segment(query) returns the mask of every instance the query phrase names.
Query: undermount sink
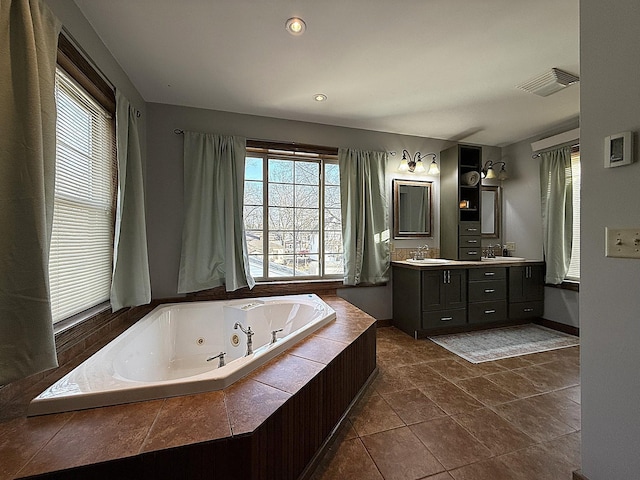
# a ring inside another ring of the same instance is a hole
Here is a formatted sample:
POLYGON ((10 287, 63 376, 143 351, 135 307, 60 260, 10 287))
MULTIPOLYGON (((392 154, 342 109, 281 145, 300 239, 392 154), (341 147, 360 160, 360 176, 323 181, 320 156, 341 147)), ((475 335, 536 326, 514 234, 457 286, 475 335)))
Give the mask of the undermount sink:
POLYGON ((481 258, 481 261, 486 262, 514 262, 527 260, 523 257, 511 257, 497 256, 493 258, 484 258, 486 257, 481 258))
POLYGON ((445 264, 450 263, 453 261, 448 259, 432 258, 426 258, 424 259, 407 259, 406 261, 410 263, 419 264, 445 264))

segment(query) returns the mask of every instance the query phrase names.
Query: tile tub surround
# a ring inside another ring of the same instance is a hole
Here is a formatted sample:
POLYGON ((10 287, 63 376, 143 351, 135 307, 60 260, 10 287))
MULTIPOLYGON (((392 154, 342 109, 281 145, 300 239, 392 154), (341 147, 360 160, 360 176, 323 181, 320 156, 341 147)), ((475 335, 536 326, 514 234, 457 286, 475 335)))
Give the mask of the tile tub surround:
POLYGON ((375 369, 375 319, 338 297, 322 297, 337 312, 337 319, 251 374, 222 391, 28 418, 21 416, 0 423, 0 479, 29 478, 262 478, 269 472, 285 472, 283 478, 296 478, 301 472, 375 369))
POLYGON ((349 419, 313 474, 310 480, 375 480, 572 480, 572 472, 580 468, 580 419, 579 346, 478 364, 469 363, 427 339, 416 340, 393 327, 377 329, 377 360, 379 374, 349 414, 349 419))

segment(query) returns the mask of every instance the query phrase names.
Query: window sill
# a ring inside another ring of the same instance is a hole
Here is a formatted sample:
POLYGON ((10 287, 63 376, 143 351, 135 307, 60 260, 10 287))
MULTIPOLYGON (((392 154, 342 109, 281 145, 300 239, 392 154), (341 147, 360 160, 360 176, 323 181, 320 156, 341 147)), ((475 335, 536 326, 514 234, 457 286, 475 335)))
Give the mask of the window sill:
POLYGON ((57 336, 83 322, 105 311, 110 308, 109 300, 104 302, 86 310, 70 317, 60 321, 54 324, 54 334, 57 336))

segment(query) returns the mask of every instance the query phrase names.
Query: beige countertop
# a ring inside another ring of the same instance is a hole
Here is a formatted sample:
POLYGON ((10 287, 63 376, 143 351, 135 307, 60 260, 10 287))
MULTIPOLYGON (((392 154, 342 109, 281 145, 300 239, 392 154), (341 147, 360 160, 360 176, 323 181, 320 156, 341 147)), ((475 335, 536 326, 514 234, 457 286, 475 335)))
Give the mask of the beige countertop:
POLYGON ((513 266, 535 264, 541 264, 545 263, 541 260, 526 259, 521 257, 498 257, 490 259, 483 259, 479 261, 453 260, 441 259, 425 259, 424 263, 417 261, 405 260, 392 262, 393 266, 416 269, 438 269, 461 268, 476 268, 502 266, 513 266))

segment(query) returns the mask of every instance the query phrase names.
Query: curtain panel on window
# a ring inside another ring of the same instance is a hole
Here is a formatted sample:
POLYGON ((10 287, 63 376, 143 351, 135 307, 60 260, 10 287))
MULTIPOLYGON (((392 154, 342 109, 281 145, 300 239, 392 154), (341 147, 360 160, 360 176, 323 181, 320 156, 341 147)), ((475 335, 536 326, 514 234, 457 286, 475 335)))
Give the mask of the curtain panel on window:
POLYGON ((54 197, 54 179, 56 152, 56 111, 54 91, 57 47, 57 40, 61 25, 43 1, 3 0, 0 4, 0 203, 0 326, 0 385, 57 366, 49 293, 48 268, 49 247, 52 229, 54 197))
POLYGON ((184 219, 178 289, 178 293, 194 292, 225 285, 227 292, 247 286, 252 289, 255 283, 250 274, 243 218, 244 174, 246 147, 246 138, 227 136, 184 131, 184 219))
POLYGON ((118 179, 118 188, 114 245, 113 270, 110 298, 112 310, 116 311, 122 308, 151 303, 151 293, 148 258, 141 148, 138 127, 138 113, 118 90, 116 96, 116 124, 118 179))
POLYGON ((573 206, 571 159, 571 148, 567 146, 541 153, 540 174, 541 206, 543 225, 543 247, 546 266, 545 282, 551 284, 559 284, 564 281, 570 265, 572 248, 573 206))
POLYGON ((385 174, 387 158, 386 152, 369 152, 341 148, 338 153, 342 217, 342 225, 344 249, 344 285, 377 284, 387 282, 390 262, 389 248, 388 205, 385 174))

